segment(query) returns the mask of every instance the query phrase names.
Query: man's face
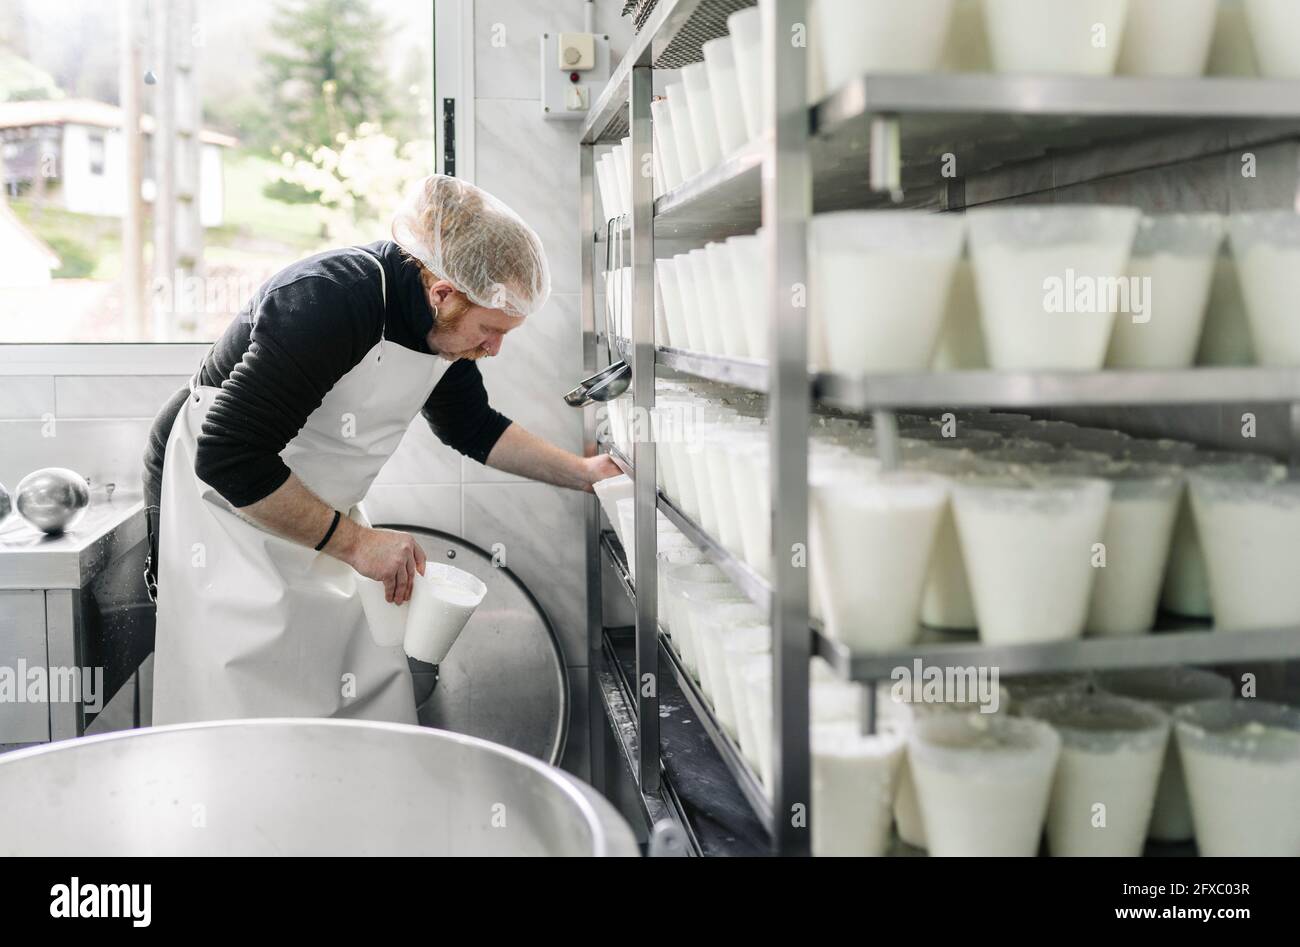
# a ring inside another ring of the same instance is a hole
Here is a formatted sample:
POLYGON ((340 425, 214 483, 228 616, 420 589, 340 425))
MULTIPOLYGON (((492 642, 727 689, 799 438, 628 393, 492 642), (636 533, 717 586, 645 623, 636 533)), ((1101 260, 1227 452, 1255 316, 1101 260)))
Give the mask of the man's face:
POLYGON ((447 360, 468 359, 474 360, 496 355, 500 352, 505 335, 523 323, 522 318, 501 311, 475 305, 460 293, 453 293, 444 297, 437 307, 438 312, 437 321, 427 340, 429 347, 447 360))

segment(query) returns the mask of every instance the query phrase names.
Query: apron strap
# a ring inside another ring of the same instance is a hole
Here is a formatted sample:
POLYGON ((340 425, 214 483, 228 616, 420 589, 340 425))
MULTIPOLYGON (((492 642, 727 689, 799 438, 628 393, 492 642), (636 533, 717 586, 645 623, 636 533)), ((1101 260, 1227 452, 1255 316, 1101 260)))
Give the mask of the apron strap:
POLYGON ((386 273, 381 260, 374 254, 364 248, 358 247, 365 254, 375 261, 379 268, 381 279, 381 298, 386 309, 386 273))
POLYGON ((380 357, 382 360, 383 344, 385 340, 386 316, 386 273, 382 261, 374 254, 362 247, 356 247, 373 260, 374 260, 379 269, 381 280, 381 293, 382 307, 384 312, 381 321, 380 352, 380 357))

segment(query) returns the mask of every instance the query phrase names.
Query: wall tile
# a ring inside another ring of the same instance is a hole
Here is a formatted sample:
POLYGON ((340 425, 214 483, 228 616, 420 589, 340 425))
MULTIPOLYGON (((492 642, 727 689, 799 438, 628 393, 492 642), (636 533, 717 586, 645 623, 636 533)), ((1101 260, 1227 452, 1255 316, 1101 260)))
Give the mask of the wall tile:
POLYGON ((381 470, 375 484, 457 484, 460 480, 460 454, 437 439, 422 415, 417 415, 394 453, 381 470))
MULTIPOLYGON (((513 0, 476 0, 474 5, 475 93, 477 98, 540 99, 540 37, 543 31, 580 31, 583 27, 583 0, 530 0, 526 4, 513 0)), ((595 30, 610 36, 611 69, 619 62, 635 35, 630 18, 620 17, 623 0, 596 0, 595 30)))
POLYGON ((86 420, 54 419, 52 425, 38 420, 0 421, 0 443, 5 447, 0 453, 0 480, 12 489, 23 476, 39 468, 50 466, 68 467, 87 477, 94 483, 112 482, 124 493, 139 494, 142 489, 143 454, 152 419, 96 419, 86 420))
POLYGON ((32 376, 0 376, 0 419, 35 419, 55 412, 56 401, 54 379, 50 377, 32 376))
POLYGON ((568 450, 581 451, 582 413, 566 405, 561 398, 582 379, 579 296, 566 294, 553 296, 542 310, 529 318, 508 336, 500 356, 481 361, 481 370, 494 407, 532 432, 568 450))
POLYGON ((580 31, 584 25, 581 0, 532 0, 524 5, 514 0, 476 0, 474 7, 475 92, 477 98, 503 98, 540 100, 540 36, 545 31, 580 31))
POLYGON ((545 121, 538 115, 536 101, 482 98, 476 102, 476 183, 505 202, 539 233, 550 263, 553 293, 577 293, 580 288, 579 237, 577 227, 578 160, 577 143, 580 123, 545 121))
POLYGON ((188 379, 181 376, 61 376, 54 379, 58 416, 66 418, 153 418, 166 401, 180 388, 186 384, 188 379))
POLYGON ((377 485, 372 486, 364 501, 366 512, 372 523, 378 525, 410 525, 440 530, 456 536, 462 535, 462 504, 460 485, 377 485))
POLYGON ((585 591, 584 494, 540 484, 465 484, 463 534, 466 539, 490 551, 495 543, 503 543, 507 566, 531 589, 554 624, 567 662, 576 666, 586 664, 585 591))
MULTIPOLYGON (((570 451, 580 454, 582 447, 582 414, 564 404, 561 397, 582 379, 579 296, 572 294, 555 294, 543 310, 530 317, 508 337, 501 354, 480 363, 492 404, 498 410, 530 431, 570 451)), ((466 482, 496 483, 524 481, 520 478, 484 466, 465 457, 462 462, 462 479, 466 482)))

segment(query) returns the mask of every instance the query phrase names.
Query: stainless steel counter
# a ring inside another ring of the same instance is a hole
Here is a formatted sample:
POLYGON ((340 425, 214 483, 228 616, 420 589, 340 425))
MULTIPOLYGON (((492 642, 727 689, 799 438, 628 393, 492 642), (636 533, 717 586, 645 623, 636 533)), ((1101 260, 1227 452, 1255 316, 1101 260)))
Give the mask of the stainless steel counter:
POLYGON ((123 494, 119 492, 111 498, 96 497, 84 517, 74 528, 60 536, 47 536, 14 513, 0 525, 0 590, 32 589, 80 589, 91 583, 117 554, 131 548, 145 538, 146 530, 143 500, 140 494, 123 494))
POLYGON ((71 699, 0 703, 0 748, 81 736, 88 721, 124 686, 153 647, 153 610, 145 592, 142 574, 146 544, 145 516, 142 496, 117 493, 111 498, 95 497, 82 520, 64 535, 46 536, 15 513, 0 526, 0 667, 45 669, 48 674, 71 674, 83 684, 71 699), (96 693, 86 692, 87 680, 96 693))

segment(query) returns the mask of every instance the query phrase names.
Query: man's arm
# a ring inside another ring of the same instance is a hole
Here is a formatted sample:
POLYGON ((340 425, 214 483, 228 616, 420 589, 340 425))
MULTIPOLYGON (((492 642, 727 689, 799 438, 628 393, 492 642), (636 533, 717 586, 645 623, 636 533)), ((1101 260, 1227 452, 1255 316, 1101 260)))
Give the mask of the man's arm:
MULTIPOLYGON (((272 533, 311 548, 321 542, 333 519, 334 511, 310 491, 287 466, 279 455, 338 380, 354 367, 379 337, 383 316, 378 297, 358 301, 340 284, 319 276, 307 276, 269 292, 255 302, 256 309, 247 316, 250 325, 246 349, 221 386, 198 437, 195 473, 250 521, 272 533)), ((357 572, 384 583, 388 599, 400 604, 410 597, 415 571, 423 571, 424 553, 411 536, 359 526, 344 515, 324 551, 352 566, 357 572)))
POLYGON ((433 391, 422 412, 435 435, 444 443, 476 461, 508 473, 571 489, 590 491, 592 483, 620 474, 619 468, 607 457, 583 458, 553 445, 492 409, 478 366, 472 360, 460 360, 450 367, 433 391))
POLYGON ((566 488, 590 492, 594 483, 619 475, 621 471, 607 455, 584 458, 563 449, 528 431, 517 423, 512 423, 498 439, 487 459, 488 466, 516 475, 566 488))
MULTIPOLYGON (((426 558, 424 551, 413 537, 406 533, 365 527, 343 515, 323 551, 349 565, 361 575, 384 583, 387 600, 400 605, 410 598, 416 572, 424 574, 426 558)), ((335 511, 308 489, 295 474, 291 473, 286 481, 269 495, 250 505, 240 508, 239 512, 259 526, 284 538, 314 548, 329 530, 335 511)))

